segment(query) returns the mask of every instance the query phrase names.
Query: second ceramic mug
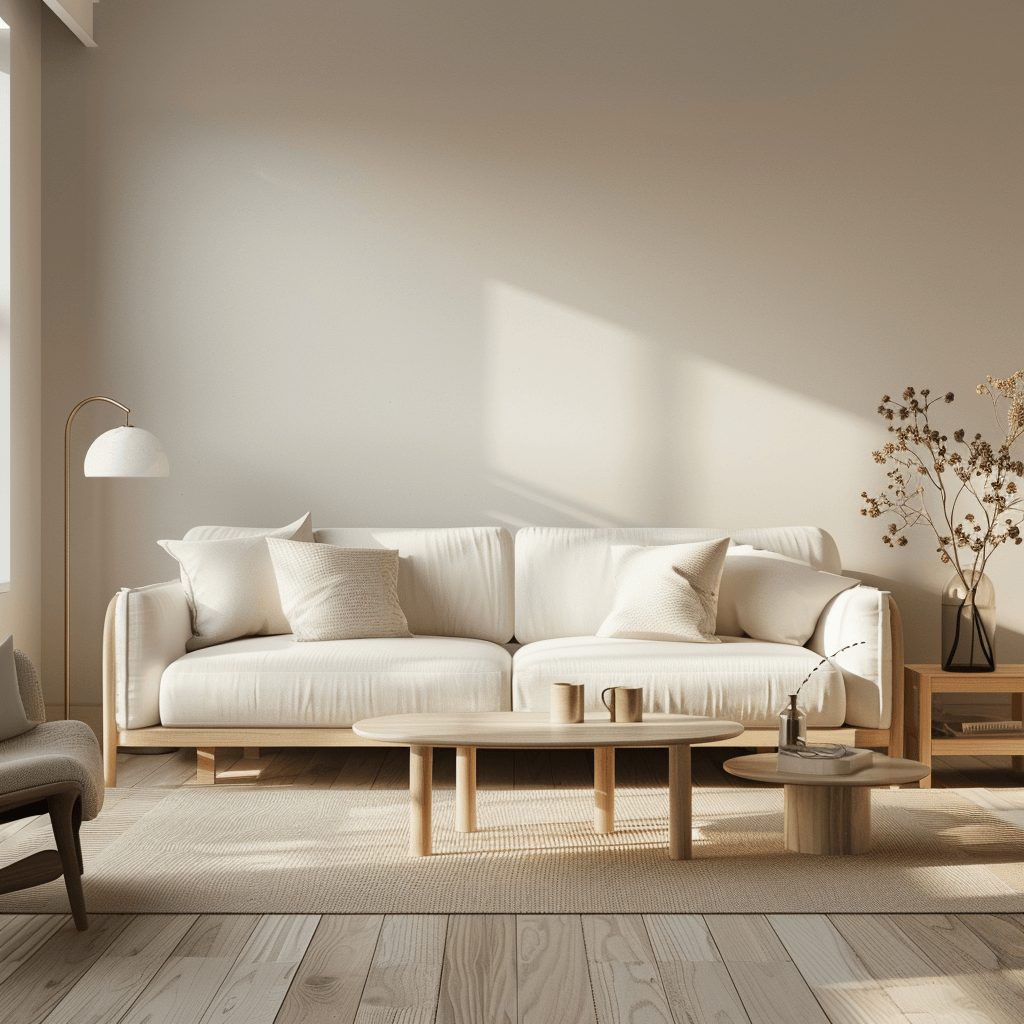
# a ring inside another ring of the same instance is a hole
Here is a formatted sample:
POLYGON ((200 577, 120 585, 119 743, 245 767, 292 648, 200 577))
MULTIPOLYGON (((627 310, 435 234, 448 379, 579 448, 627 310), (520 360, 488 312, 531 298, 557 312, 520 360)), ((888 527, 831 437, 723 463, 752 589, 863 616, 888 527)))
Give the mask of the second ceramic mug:
POLYGON ((563 683, 552 683, 550 694, 550 719, 552 723, 561 724, 577 724, 584 722, 584 688, 583 684, 563 683))
POLYGON ((602 702, 610 713, 612 722, 623 723, 634 723, 642 721, 643 703, 643 687, 627 687, 619 686, 606 688, 601 695, 602 702), (610 701, 605 698, 610 692, 612 696, 610 701))

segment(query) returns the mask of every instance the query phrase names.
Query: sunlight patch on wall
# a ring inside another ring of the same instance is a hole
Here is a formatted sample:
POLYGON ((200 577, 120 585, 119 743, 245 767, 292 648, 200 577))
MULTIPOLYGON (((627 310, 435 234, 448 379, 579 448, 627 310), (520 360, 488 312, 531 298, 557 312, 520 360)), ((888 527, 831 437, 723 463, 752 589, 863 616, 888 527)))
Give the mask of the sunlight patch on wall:
POLYGON ((487 356, 485 457, 499 487, 527 492, 535 503, 583 523, 644 522, 661 512, 660 429, 658 350, 650 341, 605 320, 501 282, 488 282, 486 289, 487 356))
MULTIPOLYGON (((817 398, 768 382, 718 362, 683 353, 674 355, 672 374, 672 420, 666 431, 677 451, 676 463, 686 469, 677 479, 672 505, 685 510, 691 521, 726 526, 809 524, 837 531, 843 523, 852 524, 859 516, 861 491, 884 486, 885 480, 869 454, 886 440, 885 425, 869 416, 854 415, 830 403, 828 394, 817 398)), ((877 533, 869 527, 864 535, 877 533)))
POLYGON ((855 415, 820 397, 777 385, 667 342, 656 342, 600 318, 500 281, 487 284, 486 458, 498 507, 491 517, 509 526, 631 524, 738 527, 760 525, 812 524, 875 544, 877 532, 859 516, 860 492, 885 485, 869 453, 885 440, 884 426, 871 413, 855 415))

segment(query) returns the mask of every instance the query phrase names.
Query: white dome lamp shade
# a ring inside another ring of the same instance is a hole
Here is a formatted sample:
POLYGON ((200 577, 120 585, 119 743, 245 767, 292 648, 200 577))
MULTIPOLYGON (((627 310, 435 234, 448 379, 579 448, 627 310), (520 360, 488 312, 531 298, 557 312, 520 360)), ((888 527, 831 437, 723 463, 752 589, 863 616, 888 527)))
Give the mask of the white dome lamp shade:
POLYGON ((65 451, 64 552, 65 557, 64 590, 64 677, 65 719, 70 718, 70 495, 71 474, 70 439, 72 422, 82 407, 93 402, 103 402, 115 406, 125 413, 125 424, 101 434, 88 449, 84 462, 84 475, 90 477, 167 477, 169 472, 168 462, 158 439, 151 432, 130 425, 130 409, 120 403, 105 397, 97 396, 85 399, 77 404, 68 417, 65 429, 65 451))
POLYGON ((84 476, 89 477, 167 477, 169 472, 168 462, 159 440, 149 431, 133 426, 121 426, 107 431, 96 438, 88 450, 84 462, 84 476))

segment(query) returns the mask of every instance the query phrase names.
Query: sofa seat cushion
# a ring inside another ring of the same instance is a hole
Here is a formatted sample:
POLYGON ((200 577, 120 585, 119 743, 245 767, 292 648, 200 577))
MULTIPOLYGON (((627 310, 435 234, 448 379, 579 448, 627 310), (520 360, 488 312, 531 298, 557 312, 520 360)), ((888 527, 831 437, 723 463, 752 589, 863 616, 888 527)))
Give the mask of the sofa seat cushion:
POLYGON ((160 715, 163 726, 196 727, 347 727, 366 717, 419 712, 509 710, 511 656, 502 646, 475 639, 420 636, 396 639, 375 638, 299 643, 290 634, 246 638, 186 654, 164 669, 160 686, 160 715))
MULTIPOLYGON (((737 721, 749 728, 778 727, 778 712, 788 703, 787 698, 821 659, 805 648, 741 638, 721 637, 721 644, 697 644, 584 636, 550 639, 523 645, 514 656, 513 709, 517 711, 543 711, 549 708, 549 689, 552 682, 582 683, 585 687, 585 710, 600 711, 600 691, 611 685, 644 687, 644 711, 701 715, 737 721)), ((842 672, 827 662, 813 674, 801 692, 800 703, 810 726, 831 727, 843 725, 847 706, 842 672)))

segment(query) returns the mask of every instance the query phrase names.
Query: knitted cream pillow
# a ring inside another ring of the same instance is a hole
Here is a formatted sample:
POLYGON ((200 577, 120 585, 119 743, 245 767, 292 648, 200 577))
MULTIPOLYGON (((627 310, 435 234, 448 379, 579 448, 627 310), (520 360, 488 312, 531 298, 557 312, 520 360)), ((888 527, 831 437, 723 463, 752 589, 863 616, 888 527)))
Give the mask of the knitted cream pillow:
POLYGON ((611 550, 616 569, 614 607, 595 635, 600 637, 716 643, 715 629, 719 583, 729 542, 728 537, 711 541, 659 546, 612 546, 611 550))
POLYGON ((313 545, 268 537, 267 543, 276 576, 283 608, 296 641, 407 637, 412 636, 398 598, 399 553, 396 549, 348 548, 319 543, 313 545))

